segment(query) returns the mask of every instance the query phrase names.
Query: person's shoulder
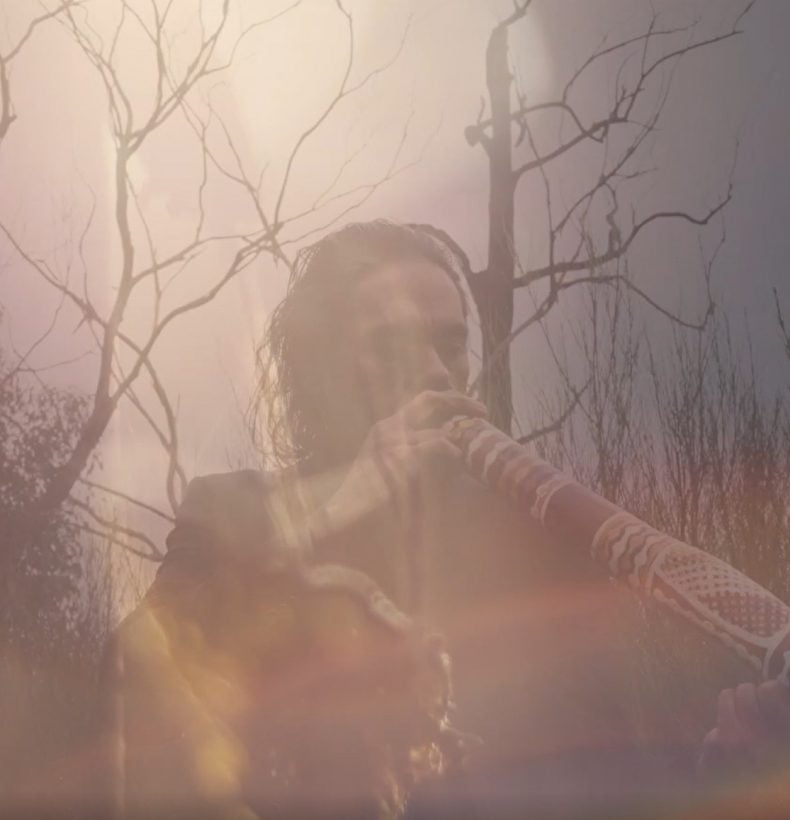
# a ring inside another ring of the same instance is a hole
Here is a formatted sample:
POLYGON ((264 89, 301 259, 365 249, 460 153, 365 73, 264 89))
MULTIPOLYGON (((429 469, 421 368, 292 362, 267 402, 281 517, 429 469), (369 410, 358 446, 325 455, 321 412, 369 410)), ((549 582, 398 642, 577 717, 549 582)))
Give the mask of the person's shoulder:
POLYGON ((172 550, 189 543, 199 542, 206 546, 231 546, 243 549, 271 535, 273 498, 282 481, 278 473, 246 469, 232 472, 211 474, 194 478, 188 485, 182 502, 176 514, 175 527, 167 539, 168 549, 172 550))
POLYGON ((268 492, 275 485, 275 477, 273 473, 252 469, 244 469, 235 471, 210 474, 193 478, 187 486, 182 503, 177 513, 178 517, 191 514, 194 508, 199 508, 207 504, 232 503, 231 499, 257 497, 268 492))
POLYGON ((272 511, 277 505, 278 488, 282 482, 281 474, 247 469, 196 477, 190 481, 177 511, 173 528, 166 539, 167 551, 152 583, 141 602, 119 626, 117 633, 124 636, 125 645, 133 636, 145 633, 150 626, 150 618, 161 609, 180 608, 209 581, 215 579, 220 570, 234 566, 238 560, 247 561, 253 556, 267 554, 275 540, 275 526, 272 511))

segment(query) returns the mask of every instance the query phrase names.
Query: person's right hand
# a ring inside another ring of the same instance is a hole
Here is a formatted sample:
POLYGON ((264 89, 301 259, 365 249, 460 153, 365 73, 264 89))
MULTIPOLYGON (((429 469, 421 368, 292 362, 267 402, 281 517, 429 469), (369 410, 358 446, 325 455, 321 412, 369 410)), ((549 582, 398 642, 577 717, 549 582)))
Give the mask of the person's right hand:
POLYGON ((335 532, 381 507, 385 503, 404 497, 415 482, 423 480, 439 480, 459 465, 460 452, 441 428, 446 421, 457 415, 484 417, 487 411, 482 404, 456 391, 425 391, 410 400, 394 414, 375 423, 370 430, 339 488, 318 517, 324 520, 320 527, 335 532))
POLYGON ((482 404, 456 391, 424 391, 409 401, 395 414, 374 424, 361 447, 357 462, 372 458, 388 485, 391 494, 401 493, 419 476, 426 478, 441 476, 458 465, 461 453, 441 428, 450 418, 460 415, 485 418, 486 408, 482 404))

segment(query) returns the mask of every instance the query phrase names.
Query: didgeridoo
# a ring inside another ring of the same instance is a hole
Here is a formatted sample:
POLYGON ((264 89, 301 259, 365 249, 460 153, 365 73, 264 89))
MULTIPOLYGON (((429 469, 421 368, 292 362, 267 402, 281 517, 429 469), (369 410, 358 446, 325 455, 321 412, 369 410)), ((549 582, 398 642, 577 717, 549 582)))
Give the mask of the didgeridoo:
POLYGON ((531 453, 484 420, 458 416, 448 421, 444 428, 453 442, 461 449, 467 469, 475 477, 524 508, 549 533, 574 548, 588 552, 595 561, 605 564, 612 576, 653 597, 660 604, 716 638, 759 671, 765 679, 778 678, 790 686, 790 608, 770 592, 722 560, 659 531, 591 491, 531 453))

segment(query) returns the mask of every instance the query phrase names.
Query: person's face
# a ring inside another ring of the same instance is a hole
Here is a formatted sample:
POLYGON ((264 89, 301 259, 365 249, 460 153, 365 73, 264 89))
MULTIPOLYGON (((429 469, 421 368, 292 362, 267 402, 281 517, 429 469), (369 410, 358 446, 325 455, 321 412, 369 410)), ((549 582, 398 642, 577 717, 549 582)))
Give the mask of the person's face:
POLYGON ((460 295, 447 273, 437 265, 424 259, 414 258, 392 263, 373 271, 359 283, 351 294, 348 355, 353 359, 352 367, 367 421, 372 423, 392 415, 409 400, 425 390, 466 390, 469 373, 467 346, 467 328, 460 295))

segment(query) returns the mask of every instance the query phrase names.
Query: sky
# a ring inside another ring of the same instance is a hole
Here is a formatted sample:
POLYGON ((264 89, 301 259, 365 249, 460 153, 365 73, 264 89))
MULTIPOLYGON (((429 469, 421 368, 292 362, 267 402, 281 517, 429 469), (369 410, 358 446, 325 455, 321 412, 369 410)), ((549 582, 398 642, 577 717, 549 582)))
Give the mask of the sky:
MULTIPOLYGON (((735 194, 723 217, 700 234, 674 227, 646 232, 633 253, 641 284, 670 308, 692 317, 700 308, 700 245, 708 253, 725 227, 726 239, 713 268, 714 294, 721 311, 742 329, 748 321, 758 368, 770 385, 786 385, 786 367, 774 320, 773 287, 790 315, 790 232, 785 228, 790 210, 790 114, 786 90, 790 85, 790 2, 759 0, 742 23, 743 35, 681 62, 646 161, 657 170, 637 186, 630 205, 637 210, 680 203, 693 212, 705 211, 726 191, 731 169, 735 194)), ((348 81, 353 86, 373 70, 370 80, 342 101, 301 146, 290 172, 281 210, 287 216, 310 210, 330 185, 353 193, 285 226, 289 254, 336 222, 380 217, 437 224, 459 239, 477 267, 485 262, 487 181, 484 155, 464 141, 464 127, 475 121, 484 92, 484 59, 487 34, 512 4, 480 0, 412 0, 390 3, 348 2, 354 23, 355 54, 348 81), (374 192, 365 187, 393 167, 398 173, 374 192)), ((113 149, 102 82, 61 25, 43 25, 13 62, 11 77, 16 120, 0 148, 0 221, 29 253, 88 289, 98 308, 108 308, 116 292, 119 249, 113 222, 113 149)), ((290 11, 286 2, 265 5, 283 16, 250 31, 233 54, 235 66, 202 85, 192 113, 208 121, 211 144, 225 168, 235 168, 234 150, 250 179, 260 180, 260 202, 273 213, 294 144, 325 108, 342 78, 348 53, 347 22, 331 0, 306 0, 290 11)), ((210 306, 173 324, 156 349, 153 357, 177 409, 184 466, 189 477, 249 462, 243 422, 254 377, 254 343, 287 284, 284 266, 262 257, 222 291, 210 306)), ((698 19, 701 33, 725 28, 745 4, 728 0, 537 0, 510 40, 514 73, 529 101, 548 99, 604 36, 618 37, 643 28, 652 8, 673 25, 698 19)), ((54 322, 54 329, 29 357, 45 382, 91 390, 98 360, 87 328, 40 278, 0 233, 1 343, 24 351, 54 322)), ((202 160, 195 132, 176 115, 149 139, 129 170, 155 245, 161 254, 187 240, 196 224, 202 160)), ((125 406, 104 437, 104 469, 115 486, 164 505, 163 482, 150 480, 163 463, 159 445, 138 412, 125 406)), ((154 73, 149 43, 131 20, 116 44, 119 72, 139 116, 151 105, 154 73)), ((239 186, 214 174, 203 187, 206 229, 217 233, 249 230, 257 220, 249 199, 239 186)), ((527 405, 535 386, 550 383, 551 365, 537 335, 521 338, 514 358, 516 401, 527 405)), ((543 199, 539 189, 527 186, 519 195, 518 233, 529 265, 545 254, 543 199)), ((169 283, 164 300, 173 306, 214 281, 228 254, 220 248, 207 253, 169 283)), ((195 41, 198 4, 209 28, 218 3, 175 2, 171 35, 176 71, 195 41)), ((0 21, 0 51, 16 41, 30 15, 28 0, 3 0, 0 21)), ((232 37, 260 17, 261 5, 251 0, 233 0, 231 24, 217 54, 230 57, 232 37)), ((144 290, 130 305, 122 327, 137 339, 151 323, 152 293, 144 290)), ((585 86, 577 105, 592 112, 613 86, 612 71, 600 73, 585 86)), ((108 44, 117 3, 87 3, 92 25, 108 44)), ((593 167, 584 152, 557 172, 565 195, 593 167)), ((556 333, 578 321, 574 300, 567 300, 554 315, 556 333)), ((652 317, 647 327, 658 338, 667 333, 667 324, 652 317)), ((140 382, 140 397, 150 403, 151 388, 140 382)), ((137 239, 144 249, 145 237, 138 223, 137 239)))

